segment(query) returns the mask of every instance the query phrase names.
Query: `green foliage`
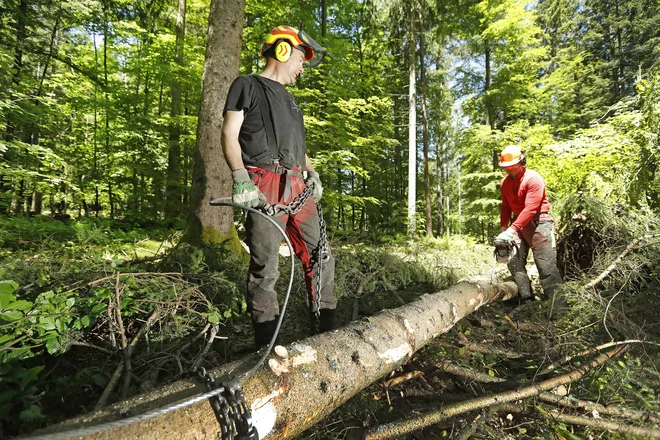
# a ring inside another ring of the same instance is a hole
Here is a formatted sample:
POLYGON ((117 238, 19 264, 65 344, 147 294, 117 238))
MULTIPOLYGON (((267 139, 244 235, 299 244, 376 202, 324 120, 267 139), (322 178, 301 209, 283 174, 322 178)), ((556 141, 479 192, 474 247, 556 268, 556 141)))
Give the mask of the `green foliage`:
POLYGON ((4 238, 7 243, 18 243, 14 252, 0 252, 0 337, 0 418, 5 433, 18 433, 26 421, 32 421, 31 430, 48 421, 54 414, 77 413, 81 407, 92 405, 105 386, 115 362, 114 354, 118 349, 119 331, 116 324, 116 300, 120 298, 119 307, 128 341, 132 339, 152 313, 160 311, 157 323, 148 336, 149 350, 137 347, 136 355, 142 360, 134 365, 134 374, 147 377, 157 361, 165 371, 178 371, 177 356, 193 359, 203 347, 191 342, 205 325, 218 325, 222 330, 233 320, 244 316, 247 308, 242 290, 247 264, 245 258, 238 258, 222 245, 202 249, 183 245, 179 248, 172 246, 177 234, 165 235, 169 239, 158 241, 158 236, 168 232, 152 231, 152 240, 145 230, 123 230, 117 222, 97 221, 75 221, 64 223, 41 218, 7 220, 4 238), (160 274, 149 261, 159 259, 159 270, 179 273, 160 274), (53 408, 53 402, 64 396, 65 408, 53 408), (148 255, 146 265, 130 260, 148 255), (81 357, 81 345, 93 346, 81 357), (67 406, 75 400, 75 408, 67 406))

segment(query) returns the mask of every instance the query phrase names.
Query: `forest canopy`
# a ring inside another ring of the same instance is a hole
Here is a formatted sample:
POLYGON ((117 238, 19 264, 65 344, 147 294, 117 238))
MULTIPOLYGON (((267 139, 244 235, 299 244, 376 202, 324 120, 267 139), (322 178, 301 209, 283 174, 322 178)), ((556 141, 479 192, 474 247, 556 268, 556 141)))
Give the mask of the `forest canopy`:
MULTIPOLYGON (((445 2, 341 1, 284 5, 267 1, 247 1, 239 73, 258 73, 264 62, 258 55, 262 39, 272 26, 285 23, 301 27, 329 50, 322 66, 307 70, 292 91, 305 113, 308 150, 326 185, 327 221, 330 229, 380 239, 410 232, 411 219, 418 234, 470 233, 482 239, 493 236, 499 200, 496 184, 501 175, 493 159, 502 146, 515 142, 527 150, 530 166, 546 177, 551 203, 581 191, 634 208, 658 208, 657 151, 658 115, 658 5, 637 0, 610 2, 583 0, 546 0, 529 4, 514 0, 445 2), (415 154, 409 154, 410 90, 415 96, 415 154), (415 192, 414 219, 406 200, 409 189, 415 192), (408 162, 415 160, 416 176, 408 176, 408 162)), ((190 193, 209 10, 208 2, 61 2, 8 0, 1 11, 0 44, 0 210, 6 217, 33 214, 107 217, 143 223, 185 218, 190 193)))

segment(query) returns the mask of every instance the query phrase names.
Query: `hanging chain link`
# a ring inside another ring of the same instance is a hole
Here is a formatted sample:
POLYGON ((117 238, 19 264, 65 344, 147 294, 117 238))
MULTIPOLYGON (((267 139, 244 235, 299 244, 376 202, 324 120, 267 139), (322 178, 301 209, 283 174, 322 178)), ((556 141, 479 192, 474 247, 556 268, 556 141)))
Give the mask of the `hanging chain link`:
POLYGON ((320 305, 321 292, 322 266, 330 259, 329 251, 329 247, 326 230, 326 224, 322 212, 321 206, 319 202, 317 202, 317 211, 319 222, 320 235, 318 244, 311 256, 311 263, 316 269, 317 278, 316 279, 316 288, 312 298, 314 306, 313 306, 315 317, 314 316, 315 321, 314 325, 317 333, 321 330, 319 329, 320 319, 320 313, 321 303, 320 305))
POLYGON ((222 391, 217 395, 209 398, 210 403, 219 422, 221 431, 219 438, 223 440, 259 440, 258 432, 252 423, 251 413, 246 403, 240 386, 236 383, 227 386, 222 383, 218 383, 202 366, 198 370, 200 376, 204 381, 208 390, 211 391, 218 389, 222 391))

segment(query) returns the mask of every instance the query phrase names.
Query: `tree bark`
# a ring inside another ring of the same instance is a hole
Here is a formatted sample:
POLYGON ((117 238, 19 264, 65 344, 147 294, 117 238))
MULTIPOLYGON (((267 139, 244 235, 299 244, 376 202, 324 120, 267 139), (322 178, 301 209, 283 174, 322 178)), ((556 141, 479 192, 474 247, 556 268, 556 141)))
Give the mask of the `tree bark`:
POLYGON ((174 216, 178 215, 181 202, 181 177, 182 173, 181 166, 181 146, 180 142, 181 132, 181 124, 179 118, 181 114, 181 92, 182 86, 181 76, 184 71, 184 47, 186 19, 186 0, 178 0, 178 11, 176 25, 176 36, 174 60, 176 65, 176 71, 172 77, 171 94, 172 101, 170 114, 171 118, 169 129, 169 143, 167 177, 166 190, 167 197, 166 204, 166 212, 174 216))
POLYGON ((184 240, 195 244, 219 242, 236 234, 233 224, 233 212, 231 208, 211 207, 209 203, 211 199, 230 196, 232 183, 230 170, 226 164, 220 143, 223 118, 222 112, 229 87, 239 70, 242 33, 245 9, 245 0, 212 0, 211 5, 200 109, 197 131, 197 142, 194 160, 189 216, 184 240))
MULTIPOLYGON (((253 422, 262 439, 285 439, 293 437, 322 419, 362 389, 409 361, 413 354, 438 335, 445 333, 461 319, 485 304, 514 297, 518 292, 513 282, 492 285, 483 277, 460 282, 446 290, 433 294, 424 295, 414 302, 396 309, 385 311, 364 321, 353 323, 341 329, 317 335, 276 350, 279 355, 272 353, 264 365, 240 379, 247 404, 251 410, 253 422)), ((163 437, 187 439, 216 439, 220 428, 209 403, 203 401, 174 412, 91 434, 63 436, 61 438, 100 439, 130 438, 153 439, 163 437)), ((202 393, 205 389, 198 381, 181 381, 49 428, 43 432, 53 433, 91 426, 125 417, 144 413, 202 393)), ((252 355, 229 365, 212 371, 213 377, 238 377, 254 367, 256 356, 252 355)))
POLYGON ((416 228, 416 175, 417 167, 416 163, 417 159, 416 128, 416 71, 415 67, 416 61, 416 49, 415 26, 414 15, 411 10, 411 18, 409 42, 409 94, 408 98, 409 110, 409 116, 408 127, 409 131, 408 142, 408 224, 407 228, 409 237, 415 234, 416 228))
POLYGON ((433 237, 431 197, 429 162, 429 136, 427 112, 426 99, 426 78, 425 59, 426 55, 425 50, 425 42, 423 20, 422 12, 419 10, 420 30, 420 75, 421 97, 421 107, 423 130, 423 174, 424 184, 425 206, 425 218, 426 222, 425 235, 428 237, 433 237))

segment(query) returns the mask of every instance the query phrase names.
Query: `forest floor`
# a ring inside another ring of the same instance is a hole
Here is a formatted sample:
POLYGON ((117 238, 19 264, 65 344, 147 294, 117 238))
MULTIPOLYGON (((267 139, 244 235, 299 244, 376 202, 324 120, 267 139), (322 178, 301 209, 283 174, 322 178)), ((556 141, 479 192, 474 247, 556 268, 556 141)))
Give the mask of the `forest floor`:
MULTIPOLYGON (((56 222, 45 219, 11 219, 0 226, 0 437, 20 435, 185 377, 198 366, 213 367, 253 352, 252 331, 244 300, 245 256, 235 257, 222 247, 197 249, 178 244, 180 230, 139 230, 113 222, 95 221, 56 222), (122 375, 122 348, 133 343, 131 375, 122 375), (211 345, 205 339, 211 331, 217 336, 211 345)), ((542 438, 546 439, 653 438, 660 433, 659 317, 657 272, 641 261, 631 273, 623 263, 607 277, 615 280, 584 288, 614 259, 610 258, 587 273, 572 273, 562 292, 568 296, 568 309, 558 319, 548 319, 550 302, 544 297, 531 270, 537 295, 523 304, 516 299, 483 307, 415 354, 410 363, 364 390, 297 438, 330 439, 356 439, 375 426, 419 416, 457 402, 509 391, 573 371, 600 353, 616 347, 612 342, 633 341, 627 352, 601 365, 583 378, 539 396, 461 414, 402 437, 413 439, 464 438, 542 438), (632 425, 643 431, 631 435, 632 425)), ((335 290, 339 298, 338 326, 415 300, 419 295, 442 290, 464 277, 489 273, 494 267, 492 248, 464 237, 384 244, 354 243, 331 237, 331 245, 337 262, 335 290)), ((280 338, 283 344, 307 337, 309 327, 302 273, 297 263, 293 287, 280 338)), ((279 289, 285 292, 290 264, 288 258, 281 258, 279 289)), ((506 276, 505 265, 496 265, 498 276, 506 276)), ((626 247, 617 245, 615 256, 626 247)))

